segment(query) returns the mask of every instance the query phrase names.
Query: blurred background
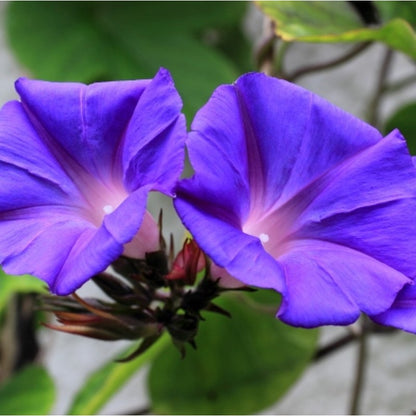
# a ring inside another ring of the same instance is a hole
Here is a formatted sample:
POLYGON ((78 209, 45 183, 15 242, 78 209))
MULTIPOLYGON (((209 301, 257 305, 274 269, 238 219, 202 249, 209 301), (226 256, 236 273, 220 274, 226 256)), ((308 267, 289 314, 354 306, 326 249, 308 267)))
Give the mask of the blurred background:
MULTIPOLYGON (((249 2, 200 3, 111 3, 0 2, 0 104, 17 97, 13 81, 22 76, 53 80, 91 82, 110 79, 151 78, 160 66, 165 66, 171 71, 185 104, 185 113, 189 124, 195 112, 209 97, 215 87, 222 83, 229 83, 245 72, 268 68, 267 54, 272 44, 270 21, 257 6, 249 2)), ((345 63, 298 77, 294 81, 363 119, 371 120, 383 131, 387 121, 403 105, 416 102, 416 86, 414 82, 389 94, 377 103, 377 115, 368 113, 374 98, 387 47, 382 43, 374 43, 345 63)), ((368 340, 368 360, 360 412, 368 414, 411 414, 416 408, 416 336, 398 331, 371 335, 368 340)), ((343 414, 348 412, 356 366, 358 345, 352 342, 307 366, 303 374, 278 403, 260 412, 266 414, 343 414)), ((38 332, 39 352, 37 359, 45 365, 57 387, 57 398, 51 414, 66 413, 73 396, 89 374, 127 346, 127 342, 103 342, 41 329, 38 332)), ((298 69, 333 60, 351 50, 352 44, 305 42, 299 41, 285 46, 284 64, 277 69, 293 75, 298 69)), ((137 413, 149 405, 146 381, 147 369, 143 369, 101 410, 101 414, 137 413)), ((399 50, 390 60, 388 78, 391 83, 416 76, 415 61, 399 50)), ((152 212, 157 213, 162 203, 165 211, 165 230, 174 234, 179 247, 183 232, 168 200, 154 195, 150 202, 152 212)), ((346 328, 325 327, 319 331, 319 347, 350 334, 346 328)), ((87 283, 79 294, 94 294, 95 288, 87 283)), ((3 334, 2 345, 11 341, 3 334)))

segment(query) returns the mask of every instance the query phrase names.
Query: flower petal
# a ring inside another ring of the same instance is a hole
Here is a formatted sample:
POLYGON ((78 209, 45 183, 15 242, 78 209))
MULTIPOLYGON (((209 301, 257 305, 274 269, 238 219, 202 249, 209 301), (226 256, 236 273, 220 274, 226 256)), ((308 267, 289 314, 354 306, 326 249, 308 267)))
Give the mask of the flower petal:
POLYGON ((416 257, 416 247, 412 242, 416 232, 413 218, 416 211, 416 201, 412 198, 360 209, 349 213, 339 214, 305 227, 295 235, 299 238, 317 238, 348 247, 366 254, 394 268, 412 278, 416 277, 416 266, 413 261, 416 257))
POLYGON ((3 262, 6 258, 13 257, 24 251, 33 240, 42 233, 44 229, 48 229, 55 224, 60 224, 66 221, 73 223, 77 218, 65 206, 53 206, 48 205, 44 206, 32 207, 11 210, 6 212, 2 212, 0 216, 0 262, 3 262))
POLYGON ((188 201, 184 192, 186 187, 184 183, 180 190, 180 196, 174 200, 174 204, 185 226, 189 229, 203 251, 209 254, 218 266, 225 268, 229 273, 245 283, 265 288, 272 288, 280 292, 284 291, 284 279, 280 266, 264 249, 258 239, 244 233, 238 228, 226 221, 198 209, 191 199, 188 201))
POLYGON ((144 259, 147 252, 153 252, 160 249, 159 239, 160 241, 160 231, 158 225, 152 215, 147 211, 146 211, 144 215, 143 220, 138 231, 134 236, 128 243, 124 245, 123 255, 131 258, 144 259))
POLYGON ((178 186, 175 206, 184 223, 200 246, 217 265, 242 282, 261 287, 271 287, 283 293, 283 304, 278 316, 294 325, 307 327, 328 324, 345 324, 353 322, 361 312, 376 315, 388 309, 403 286, 416 276, 415 250, 416 226, 410 223, 416 202, 416 174, 403 139, 397 130, 384 139, 377 130, 300 87, 259 74, 249 74, 238 79, 234 85, 219 87, 205 106, 196 115, 188 142, 189 154, 195 173, 191 179, 183 180, 178 186), (403 241, 396 245, 397 234, 403 236, 403 241))
POLYGON ((67 203, 69 202, 68 195, 62 191, 61 187, 50 181, 11 164, 0 162, 0 168, 1 172, 0 179, 0 212, 28 207, 35 205, 43 205, 47 204, 56 205, 67 203))
MULTIPOLYGON (((25 197, 26 193, 16 191, 16 186, 25 187, 23 177, 27 177, 32 181, 32 185, 26 187, 26 192, 30 192, 31 188, 36 186, 35 181, 44 185, 41 186, 48 186, 54 194, 54 198, 56 198, 60 189, 63 198, 65 193, 73 198, 79 198, 79 191, 50 151, 42 141, 29 119, 21 103, 15 101, 11 101, 4 105, 0 112, 0 163, 7 169, 15 174, 21 176, 21 179, 7 180, 7 176, 3 173, 2 177, 3 181, 0 192, 9 184, 19 198, 25 197)), ((0 200, 1 205, 7 204, 12 196, 11 195, 0 200)), ((38 198, 44 197, 39 193, 38 198)))
MULTIPOLYGON (((242 120, 245 126, 246 140, 250 149, 248 162, 252 176, 250 183, 252 194, 253 188, 264 188, 257 191, 266 212, 278 201, 280 206, 306 185, 337 164, 378 141, 381 137, 380 133, 372 127, 305 89, 285 81, 254 73, 240 77, 235 84, 242 120)), ((256 199, 252 197, 253 205, 257 205, 256 199)))
POLYGON ((306 193, 312 196, 306 213, 299 218, 298 223, 310 221, 320 221, 333 215, 348 212, 360 208, 377 205, 406 198, 414 198, 416 194, 416 172, 410 157, 405 140, 397 129, 377 143, 339 164, 330 171, 309 184, 308 188, 298 194, 297 198, 306 193))
POLYGON ((46 143, 64 168, 72 172, 75 164, 104 181, 108 181, 116 168, 114 159, 117 154, 117 150, 127 125, 132 115, 138 100, 150 80, 106 82, 92 84, 88 86, 78 83, 63 83, 32 80, 21 78, 16 83, 16 89, 20 96, 23 104, 38 132, 43 131, 42 138, 46 143))
MULTIPOLYGON (((192 179, 182 181, 177 189, 178 198, 175 203, 178 213, 200 245, 220 267, 224 267, 232 274, 231 263, 235 277, 247 284, 263 285, 262 265, 257 266, 260 278, 246 272, 249 262, 243 260, 239 265, 233 258, 266 258, 271 263, 270 256, 266 254, 259 240, 248 243, 243 242, 249 235, 240 233, 249 216, 260 217, 268 210, 286 200, 330 168, 378 140, 381 136, 376 130, 309 92, 288 82, 271 78, 261 74, 248 74, 238 79, 235 85, 226 85, 218 88, 207 103, 197 114, 193 122, 187 145, 192 165, 196 173, 192 179), (254 255, 247 257, 248 248, 239 254, 236 249, 229 255, 222 245, 231 245, 223 236, 229 237, 226 223, 234 228, 233 234, 237 235, 239 229, 241 242, 234 247, 256 247, 254 255)), ((271 287, 283 289, 280 267, 275 264, 268 266, 276 275, 271 287)), ((291 218, 295 215, 291 213, 286 218, 291 218)))
POLYGON ((122 254, 123 249, 123 245, 118 242, 114 238, 105 227, 101 227, 97 230, 91 231, 87 229, 84 230, 74 245, 59 274, 51 286, 51 290, 56 294, 61 295, 68 295, 74 291, 96 274, 104 270, 116 259, 122 254))
MULTIPOLYGON (((214 93, 206 105, 199 110, 192 124, 193 131, 189 133, 187 144, 188 151, 191 162, 196 174, 192 179, 182 181, 177 191, 179 196, 183 191, 187 198, 195 198, 194 203, 213 215, 227 219, 237 227, 241 226, 241 222, 248 214, 250 206, 250 192, 248 178, 247 149, 244 127, 241 119, 237 97, 233 86, 220 86, 214 93)), ((193 209, 192 204, 189 209, 193 209)))
MULTIPOLYGON (((90 223, 78 217, 69 214, 63 209, 48 207, 27 209, 5 220, 0 221, 0 252, 3 256, 2 261, 5 272, 12 274, 32 274, 47 282, 53 292, 59 295, 67 295, 78 288, 95 274, 102 271, 123 252, 123 245, 132 239, 139 230, 145 213, 148 189, 142 188, 129 196, 118 209, 104 218, 103 225, 97 229, 90 223)), ((135 246, 143 252, 154 250, 154 240, 146 239, 135 246)))
POLYGON ((104 217, 103 223, 108 231, 109 231, 120 244, 124 244, 132 239, 137 232, 142 222, 146 210, 147 196, 150 188, 143 187, 129 195, 115 211, 104 217))
MULTIPOLYGON (((33 274, 48 283, 52 290, 56 293, 56 277, 60 275, 61 270, 73 247, 82 234, 94 232, 93 227, 87 227, 82 221, 68 220, 58 222, 54 222, 47 226, 44 225, 35 235, 32 228, 32 235, 30 239, 25 241, 25 247, 15 255, 8 256, 3 262, 3 267, 6 272, 12 274, 33 274), (60 242, 59 246, 56 241, 60 242)), ((19 230, 13 234, 16 235, 23 234, 23 230, 19 230)))
POLYGON ((168 73, 162 69, 154 81, 147 80, 98 83, 87 86, 76 83, 54 83, 21 79, 15 84, 23 103, 12 102, 3 107, 0 114, 0 259, 6 271, 15 274, 30 273, 44 280, 55 294, 65 295, 74 291, 94 275, 108 267, 124 250, 124 246, 134 239, 135 254, 141 256, 158 248, 159 238, 157 224, 146 211, 147 195, 152 190, 159 190, 170 194, 182 168, 184 153, 183 145, 186 132, 184 119, 180 112, 181 102, 168 73), (130 156, 128 166, 123 165, 126 155, 130 156), (124 183, 127 174, 136 176, 124 183))
POLYGON ((378 323, 384 325, 392 326, 412 333, 416 333, 416 285, 410 284, 404 287, 397 297, 390 309, 380 314, 371 316, 372 319, 378 323))
POLYGON ((131 192, 139 187, 151 184, 154 189, 168 194, 172 194, 172 188, 183 169, 184 157, 184 144, 186 136, 186 126, 184 116, 180 113, 182 106, 182 102, 171 77, 167 70, 161 69, 147 87, 137 104, 126 132, 123 147, 122 160, 125 186, 131 192))
POLYGON ((279 258, 285 273, 287 290, 283 299, 283 303, 278 314, 279 318, 292 325, 307 327, 332 324, 350 324, 357 319, 361 311, 371 315, 377 314, 389 308, 393 302, 397 293, 410 279, 394 269, 360 252, 332 243, 316 240, 299 240, 290 243, 290 250, 279 258))
POLYGON ((374 145, 356 155, 313 182, 300 192, 285 205, 275 212, 275 216, 284 218, 286 212, 296 213, 297 218, 293 221, 291 233, 286 239, 294 238, 298 239, 309 238, 330 241, 355 249, 375 258, 411 277, 416 277, 416 264, 408 259, 416 258, 416 246, 409 243, 416 234, 416 222, 412 220, 416 207, 416 173, 408 153, 405 141, 397 130, 374 145))

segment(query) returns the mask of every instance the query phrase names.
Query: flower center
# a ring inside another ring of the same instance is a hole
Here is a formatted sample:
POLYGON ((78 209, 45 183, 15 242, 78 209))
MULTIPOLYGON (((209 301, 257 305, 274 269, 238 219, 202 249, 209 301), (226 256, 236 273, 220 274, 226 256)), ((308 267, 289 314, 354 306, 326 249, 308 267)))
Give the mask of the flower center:
POLYGON ((269 235, 265 233, 261 233, 259 236, 259 238, 263 244, 268 242, 269 240, 269 235))
POLYGON ((267 215, 262 215, 257 211, 253 211, 243 226, 242 232, 258 238, 262 244, 265 251, 272 255, 276 259, 287 250, 286 238, 290 232, 293 221, 291 216, 278 210, 274 210, 267 215))
POLYGON ((113 206, 109 204, 103 206, 103 210, 105 214, 109 214, 113 212, 114 210, 113 206))
POLYGON ((88 177, 84 179, 84 185, 82 191, 86 204, 86 218, 97 227, 101 225, 105 216, 114 212, 118 207, 128 196, 128 194, 121 184, 108 183, 104 184, 94 178, 88 177))

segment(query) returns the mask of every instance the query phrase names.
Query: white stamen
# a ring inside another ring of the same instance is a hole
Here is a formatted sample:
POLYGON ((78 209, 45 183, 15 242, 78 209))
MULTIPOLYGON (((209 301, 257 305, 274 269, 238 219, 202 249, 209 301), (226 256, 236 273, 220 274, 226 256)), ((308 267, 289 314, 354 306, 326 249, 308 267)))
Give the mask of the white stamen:
POLYGON ((105 205, 103 208, 103 210, 105 214, 109 214, 113 212, 114 210, 113 206, 111 205, 105 205))
POLYGON ((260 239, 262 243, 267 243, 269 240, 269 235, 264 233, 262 233, 259 235, 259 239, 260 239))

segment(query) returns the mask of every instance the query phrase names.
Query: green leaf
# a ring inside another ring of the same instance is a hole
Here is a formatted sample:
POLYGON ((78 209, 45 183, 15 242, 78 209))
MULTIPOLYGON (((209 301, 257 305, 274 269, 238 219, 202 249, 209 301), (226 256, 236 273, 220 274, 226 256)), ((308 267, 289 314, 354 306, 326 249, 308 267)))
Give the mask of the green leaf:
POLYGON ((415 121, 416 111, 416 102, 405 105, 402 107, 387 120, 384 130, 386 134, 393 130, 397 127, 406 139, 411 154, 416 156, 416 125, 415 121))
POLYGON ((55 398, 55 389, 53 381, 45 369, 39 366, 33 365, 26 367, 16 374, 4 384, 0 386, 0 414, 18 415, 41 414, 48 414, 52 408, 55 398))
MULTIPOLYGON (((68 414, 75 415, 81 414, 86 415, 96 414, 123 386, 141 367, 153 359, 164 349, 169 338, 167 334, 165 334, 143 354, 132 360, 124 363, 116 362, 114 358, 92 374, 90 376, 86 382, 79 390, 72 403, 68 414)), ((124 358, 137 349, 137 345, 132 348, 128 348, 119 358, 124 358)))
POLYGON ((185 358, 181 359, 177 350, 170 348, 153 362, 149 375, 149 387, 152 404, 152 411, 157 414, 248 414, 255 413, 273 404, 287 391, 300 376, 308 364, 315 349, 318 331, 289 327, 279 321, 270 313, 264 313, 264 304, 257 304, 258 310, 246 305, 244 296, 222 299, 221 306, 232 313, 232 318, 206 313, 206 321, 202 322, 196 340, 197 350, 189 348, 185 358))
POLYGON ((346 2, 328 2, 316 1, 312 2, 302 1, 288 1, 282 2, 258 1, 257 3, 265 14, 274 20, 278 22, 277 33, 287 41, 297 40, 299 38, 314 36, 318 37, 327 35, 338 36, 347 31, 362 28, 362 24, 360 18, 346 2))
POLYGON ((376 3, 376 5, 380 12, 381 16, 384 21, 390 20, 394 18, 401 18, 405 20, 409 23, 414 27, 416 26, 416 3, 413 1, 380 1, 376 3))
POLYGON ((32 276, 28 275, 15 276, 6 274, 0 268, 0 315, 1 315, 9 300, 13 294, 18 293, 47 293, 46 284, 42 281, 32 276))
POLYGON ((87 83, 100 80, 151 78, 162 65, 170 70, 185 104, 185 113, 190 119, 198 108, 204 104, 217 85, 234 81, 239 74, 236 64, 218 48, 206 41, 206 30, 218 30, 217 35, 221 35, 221 29, 233 28, 237 31, 247 4, 239 2, 39 2, 11 2, 7 9, 7 32, 10 43, 20 62, 29 69, 34 77, 56 81, 78 81, 87 83))
POLYGON ((392 48, 402 52, 416 60, 416 34, 409 23, 400 18, 393 19, 380 27, 364 27, 357 16, 353 12, 346 2, 296 1, 275 2, 267 1, 256 1, 259 6, 276 24, 276 34, 286 41, 313 42, 353 42, 376 41, 383 42, 392 48))

